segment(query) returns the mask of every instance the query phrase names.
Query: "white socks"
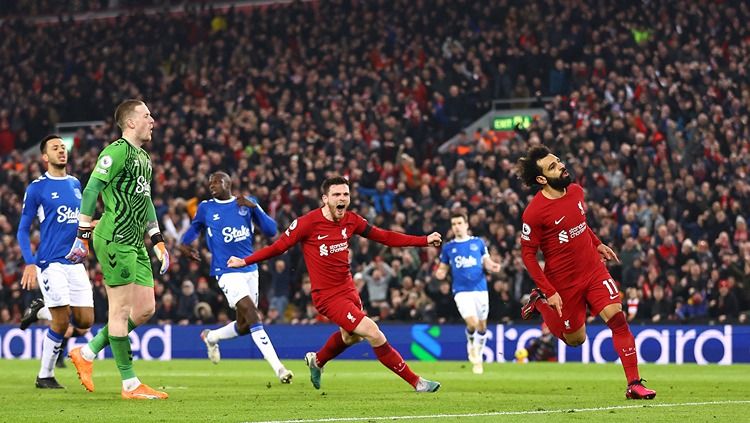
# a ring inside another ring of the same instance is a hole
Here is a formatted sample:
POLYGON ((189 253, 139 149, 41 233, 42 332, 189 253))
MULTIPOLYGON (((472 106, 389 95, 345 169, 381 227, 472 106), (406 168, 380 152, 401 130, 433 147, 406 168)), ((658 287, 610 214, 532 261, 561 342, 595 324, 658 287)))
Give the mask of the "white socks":
POLYGON ((96 355, 91 349, 88 344, 85 344, 81 349, 81 354, 84 359, 88 361, 92 361, 95 359, 96 355))
POLYGON ((259 323, 251 328, 251 335, 254 342, 261 352, 266 360, 271 366, 276 374, 278 375, 280 369, 284 367, 280 361, 270 340, 262 324, 259 323))
POLYGON ((141 383, 137 377, 133 377, 133 378, 126 379, 122 381, 123 390, 128 391, 132 391, 136 389, 141 383))
POLYGON ((222 340, 231 339, 235 338, 239 335, 236 328, 236 320, 218 329, 209 331, 206 338, 210 344, 215 344, 222 340))
POLYGON ((473 343, 474 341, 474 339, 477 333, 476 331, 474 332, 469 332, 468 328, 467 330, 466 328, 465 332, 468 343, 473 343))
POLYGON ((477 349, 478 355, 479 353, 481 357, 482 352, 487 340, 487 332, 481 332, 477 331, 474 336, 473 346, 477 349))
POLYGON ((41 365, 38 375, 39 378, 45 378, 54 377, 54 370, 56 361, 58 356, 62 350, 62 343, 63 337, 55 332, 50 328, 47 332, 46 336, 44 337, 42 350, 41 365))
POLYGON ((41 320, 52 320, 51 312, 50 312, 48 307, 44 306, 46 307, 41 308, 37 313, 37 318, 41 320))

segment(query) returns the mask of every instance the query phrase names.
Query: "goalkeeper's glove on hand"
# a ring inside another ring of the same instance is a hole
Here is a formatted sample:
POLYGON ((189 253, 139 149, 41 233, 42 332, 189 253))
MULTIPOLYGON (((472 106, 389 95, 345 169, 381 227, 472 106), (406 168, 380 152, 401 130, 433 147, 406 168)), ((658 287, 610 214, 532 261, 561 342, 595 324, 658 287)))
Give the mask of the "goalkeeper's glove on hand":
POLYGON ((92 232, 90 224, 81 222, 78 229, 77 236, 69 252, 65 258, 76 264, 81 263, 88 255, 89 248, 88 243, 92 236, 92 232))
POLYGON ((151 238, 153 245, 153 250, 157 258, 161 262, 161 266, 159 272, 161 276, 166 273, 170 265, 170 257, 165 245, 164 240, 160 232, 158 232, 151 236, 151 238))

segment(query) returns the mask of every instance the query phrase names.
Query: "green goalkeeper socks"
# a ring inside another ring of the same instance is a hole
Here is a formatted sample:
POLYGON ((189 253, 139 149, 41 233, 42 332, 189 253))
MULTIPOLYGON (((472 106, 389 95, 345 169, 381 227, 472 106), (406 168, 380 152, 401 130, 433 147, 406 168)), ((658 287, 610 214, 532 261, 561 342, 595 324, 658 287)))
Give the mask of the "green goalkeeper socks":
POLYGON ((109 341, 117 367, 123 380, 134 378, 136 377, 132 363, 133 359, 130 342, 128 336, 118 337, 109 335, 109 341))
MULTIPOLYGON (((108 329, 108 325, 105 325, 97 334, 91 341, 89 341, 88 345, 92 352, 96 355, 108 345, 110 345, 110 342, 108 329)), ((128 334, 138 326, 131 320, 133 319, 128 318, 128 334)))

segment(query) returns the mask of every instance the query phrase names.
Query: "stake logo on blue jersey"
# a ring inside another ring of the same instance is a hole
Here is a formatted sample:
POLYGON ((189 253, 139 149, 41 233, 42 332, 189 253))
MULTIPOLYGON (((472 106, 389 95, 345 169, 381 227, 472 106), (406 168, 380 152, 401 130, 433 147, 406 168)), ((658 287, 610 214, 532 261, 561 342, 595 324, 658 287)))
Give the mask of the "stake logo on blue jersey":
POLYGON ((23 202, 23 209, 18 229, 17 236, 22 252, 26 264, 35 264, 44 270, 50 263, 57 263, 72 264, 65 257, 68 253, 76 237, 81 200, 81 185, 77 178, 69 175, 62 177, 55 177, 46 172, 27 187, 23 202), (32 254, 29 233, 33 221, 36 216, 40 225, 40 243, 37 249, 36 257, 32 254))
POLYGON ((487 291, 487 286, 483 264, 483 257, 488 254, 485 243, 480 239, 476 237, 469 237, 468 239, 460 241, 454 239, 445 244, 441 252, 440 257, 441 262, 449 265, 451 269, 452 289, 454 294, 458 292, 487 291))
MULTIPOLYGON (((192 243, 205 229, 205 237, 208 248, 212 252, 211 275, 218 277, 225 273, 257 271, 257 264, 241 268, 228 268, 226 264, 230 256, 244 257, 253 254, 253 237, 255 225, 259 227, 262 233, 269 237, 275 236, 277 232, 276 223, 259 205, 253 208, 243 207, 238 207, 235 196, 227 200, 210 199, 200 203, 190 227, 183 236, 181 242, 186 245, 192 243)), ((251 198, 256 204, 258 200, 251 198)))

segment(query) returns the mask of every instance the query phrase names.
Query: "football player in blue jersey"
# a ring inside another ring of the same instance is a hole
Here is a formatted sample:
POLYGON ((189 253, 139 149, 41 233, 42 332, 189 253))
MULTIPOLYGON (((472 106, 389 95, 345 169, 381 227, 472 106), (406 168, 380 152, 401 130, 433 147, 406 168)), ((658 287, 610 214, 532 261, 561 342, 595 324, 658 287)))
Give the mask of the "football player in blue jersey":
POLYGON ((483 373, 483 351, 487 338, 486 325, 489 309, 488 291, 485 270, 495 273, 500 271, 501 265, 490 258, 484 241, 479 238, 469 235, 468 219, 466 215, 458 213, 451 216, 451 228, 455 238, 444 245, 440 255, 440 264, 434 276, 440 280, 445 279, 449 270, 451 271, 452 285, 452 290, 458 310, 466 324, 467 350, 469 360, 473 365, 473 373, 478 374, 483 373))
POLYGON ((35 289, 39 284, 45 303, 36 300, 22 322, 23 330, 39 317, 52 321, 42 344, 41 368, 36 379, 36 388, 58 389, 63 387, 55 380, 54 369, 56 360, 63 348, 63 338, 68 330, 71 313, 75 321, 77 334, 82 335, 90 328, 94 320, 92 288, 84 264, 74 264, 65 258, 76 236, 78 225, 78 216, 82 197, 80 181, 66 172, 68 153, 61 137, 57 135, 49 135, 42 140, 40 147, 42 159, 47 166, 47 172, 35 180, 27 187, 24 198, 23 209, 17 233, 17 237, 25 263, 21 284, 24 289, 35 289), (29 234, 34 218, 39 220, 40 241, 35 254, 32 250, 29 234))
POLYGON ((291 383, 294 374, 285 368, 278 358, 274 348, 260 320, 257 307, 259 298, 257 265, 240 268, 229 268, 226 264, 231 256, 245 257, 253 253, 253 238, 256 226, 268 237, 274 237, 277 232, 276 222, 264 211, 255 198, 236 197, 231 194, 231 178, 225 172, 216 172, 209 177, 209 190, 213 198, 200 203, 190 227, 182 237, 180 250, 197 260, 200 254, 189 246, 205 231, 205 239, 212 256, 210 274, 215 277, 229 303, 237 312, 237 320, 221 328, 213 330, 206 329, 201 332, 201 337, 207 348, 209 358, 215 365, 220 359, 219 342, 250 333, 253 340, 282 383, 291 383))

